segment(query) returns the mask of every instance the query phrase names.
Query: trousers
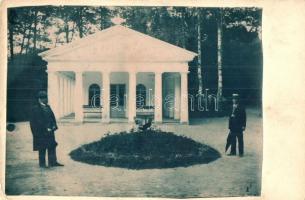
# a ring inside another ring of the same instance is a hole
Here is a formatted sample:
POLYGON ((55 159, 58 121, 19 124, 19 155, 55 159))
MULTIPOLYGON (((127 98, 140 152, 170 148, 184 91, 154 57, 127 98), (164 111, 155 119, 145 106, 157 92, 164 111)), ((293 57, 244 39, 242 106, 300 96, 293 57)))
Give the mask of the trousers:
POLYGON ((56 148, 57 147, 54 147, 50 148, 44 148, 39 150, 39 166, 46 166, 46 161, 45 157, 46 155, 46 151, 48 151, 48 165, 51 166, 56 164, 57 163, 56 148))
POLYGON ((238 141, 238 145, 239 155, 241 155, 241 157, 244 153, 244 149, 243 132, 241 131, 237 131, 239 132, 232 132, 231 145, 231 154, 236 154, 236 142, 237 144, 236 138, 238 141))

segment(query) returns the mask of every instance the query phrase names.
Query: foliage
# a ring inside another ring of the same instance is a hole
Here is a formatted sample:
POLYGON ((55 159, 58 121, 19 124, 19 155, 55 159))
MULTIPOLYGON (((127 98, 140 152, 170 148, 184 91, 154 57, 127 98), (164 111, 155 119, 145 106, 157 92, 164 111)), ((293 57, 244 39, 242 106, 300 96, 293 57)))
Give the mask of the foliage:
POLYGON ((91 164, 135 169, 158 168, 166 168, 184 166, 184 167, 196 164, 208 163, 215 160, 220 157, 220 154, 214 149, 206 145, 197 142, 184 136, 178 136, 170 132, 165 132, 158 130, 149 130, 144 132, 136 132, 132 131, 128 132, 122 132, 114 134, 109 134, 99 140, 82 146, 72 151, 69 155, 75 160, 91 164))
POLYGON ((47 90, 47 82, 43 80, 47 80, 46 66, 46 62, 41 59, 37 54, 28 54, 24 55, 16 55, 14 59, 10 59, 8 63, 8 73, 9 75, 7 79, 7 121, 11 122, 24 121, 29 120, 29 114, 33 105, 36 101, 35 97, 38 91, 43 90, 47 90))
MULTIPOLYGON (((223 96, 228 97, 234 92, 239 92, 243 98, 260 100, 262 84, 262 65, 261 20, 262 10, 258 8, 205 8, 183 7, 102 7, 80 6, 37 6, 33 7, 8 8, 8 46, 9 50, 8 59, 13 60, 21 59, 20 55, 31 55, 61 45, 112 26, 111 18, 120 17, 125 19, 124 25, 149 35, 199 54, 189 65, 189 87, 190 94, 195 96, 201 86, 203 91, 208 88, 215 94, 219 89, 219 80, 217 56, 221 55, 222 61, 223 96), (221 53, 217 47, 218 31, 221 27, 222 32, 221 53), (223 18, 219 27, 220 13, 223 18), (239 89, 241 85, 245 88, 239 89)), ((46 83, 47 79, 42 76, 41 81, 46 83)))

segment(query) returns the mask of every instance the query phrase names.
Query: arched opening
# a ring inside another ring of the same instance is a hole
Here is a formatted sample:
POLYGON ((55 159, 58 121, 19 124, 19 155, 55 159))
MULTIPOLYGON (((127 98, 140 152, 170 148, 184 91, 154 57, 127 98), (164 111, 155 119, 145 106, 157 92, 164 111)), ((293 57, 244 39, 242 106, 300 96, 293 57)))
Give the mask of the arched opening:
POLYGON ((89 99, 88 103, 89 101, 89 106, 95 107, 99 107, 100 105, 100 89, 99 85, 95 84, 91 84, 89 87, 89 99))
POLYGON ((142 84, 138 84, 136 87, 136 107, 139 108, 144 108, 145 105, 146 107, 146 87, 142 84))

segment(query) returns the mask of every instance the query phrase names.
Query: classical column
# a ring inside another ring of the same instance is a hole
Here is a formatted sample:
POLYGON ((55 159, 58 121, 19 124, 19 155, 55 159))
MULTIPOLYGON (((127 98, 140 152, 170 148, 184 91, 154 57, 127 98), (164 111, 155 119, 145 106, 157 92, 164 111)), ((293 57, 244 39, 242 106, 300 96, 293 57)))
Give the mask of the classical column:
POLYGON ((67 105, 68 101, 67 103, 68 98, 67 91, 67 79, 68 78, 64 77, 64 115, 66 116, 68 112, 68 103, 67 105))
POLYGON ((76 95, 74 99, 74 103, 75 121, 78 122, 83 122, 83 72, 79 71, 75 72, 75 89, 74 94, 76 95))
POLYGON ((160 123, 162 122, 162 73, 158 72, 156 72, 155 75, 155 92, 154 97, 155 95, 154 106, 154 114, 155 122, 160 123))
POLYGON ((59 91, 60 89, 59 96, 60 101, 59 104, 59 114, 60 112, 59 116, 62 117, 64 116, 64 90, 63 92, 64 87, 63 78, 61 74, 59 77, 60 84, 59 91))
POLYGON ((66 115, 70 114, 69 113, 69 91, 68 93, 69 85, 68 87, 69 81, 67 77, 65 77, 66 83, 66 88, 64 89, 66 89, 65 93, 66 101, 66 115))
POLYGON ((48 98, 49 104, 51 107, 53 111, 55 116, 58 119, 60 117, 59 114, 59 79, 56 72, 51 71, 49 72, 48 73, 48 98))
POLYGON ((181 72, 181 106, 180 115, 181 113, 180 119, 180 123, 187 124, 188 124, 189 120, 188 113, 188 76, 188 72, 181 72))
POLYGON ((70 108, 70 113, 74 112, 73 111, 73 106, 72 101, 73 103, 72 92, 72 88, 73 90, 72 85, 72 79, 69 79, 69 92, 70 96, 69 94, 70 98, 70 102, 69 100, 70 108))
POLYGON ((69 79, 69 112, 71 115, 72 111, 72 100, 73 102, 72 97, 72 79, 69 79))
POLYGON ((68 92, 69 88, 68 84, 70 83, 68 83, 69 81, 67 77, 65 78, 66 80, 66 90, 65 94, 66 98, 66 115, 70 114, 69 113, 69 90, 68 92))
POLYGON ((180 73, 179 75, 175 77, 175 99, 174 103, 175 101, 174 108, 174 119, 180 119, 180 111, 181 105, 180 107, 181 97, 181 93, 180 89, 181 91, 180 80, 180 73))
POLYGON ((134 72, 129 72, 129 86, 128 107, 128 121, 132 123, 134 122, 134 118, 136 115, 136 73, 134 72))
POLYGON ((68 114, 72 113, 71 112, 71 97, 70 90, 71 92, 70 82, 70 78, 66 79, 68 80, 67 84, 68 82, 68 87, 66 88, 68 88, 67 92, 68 100, 68 114))
POLYGON ((102 99, 101 97, 102 103, 102 122, 107 123, 110 121, 110 73, 108 72, 101 72, 102 76, 102 93, 101 91, 102 99))
POLYGON ((72 86, 71 95, 72 99, 71 102, 72 106, 71 104, 72 108, 72 113, 74 113, 74 109, 75 95, 75 80, 76 79, 72 80, 72 86))

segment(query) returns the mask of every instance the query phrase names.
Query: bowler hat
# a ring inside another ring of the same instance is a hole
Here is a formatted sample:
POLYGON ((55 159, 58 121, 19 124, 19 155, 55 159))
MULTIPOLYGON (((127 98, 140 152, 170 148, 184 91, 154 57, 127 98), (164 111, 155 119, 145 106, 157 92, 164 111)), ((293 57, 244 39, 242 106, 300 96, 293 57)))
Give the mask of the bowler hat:
POLYGON ((47 98, 47 92, 45 91, 39 91, 37 95, 37 98, 47 98))

